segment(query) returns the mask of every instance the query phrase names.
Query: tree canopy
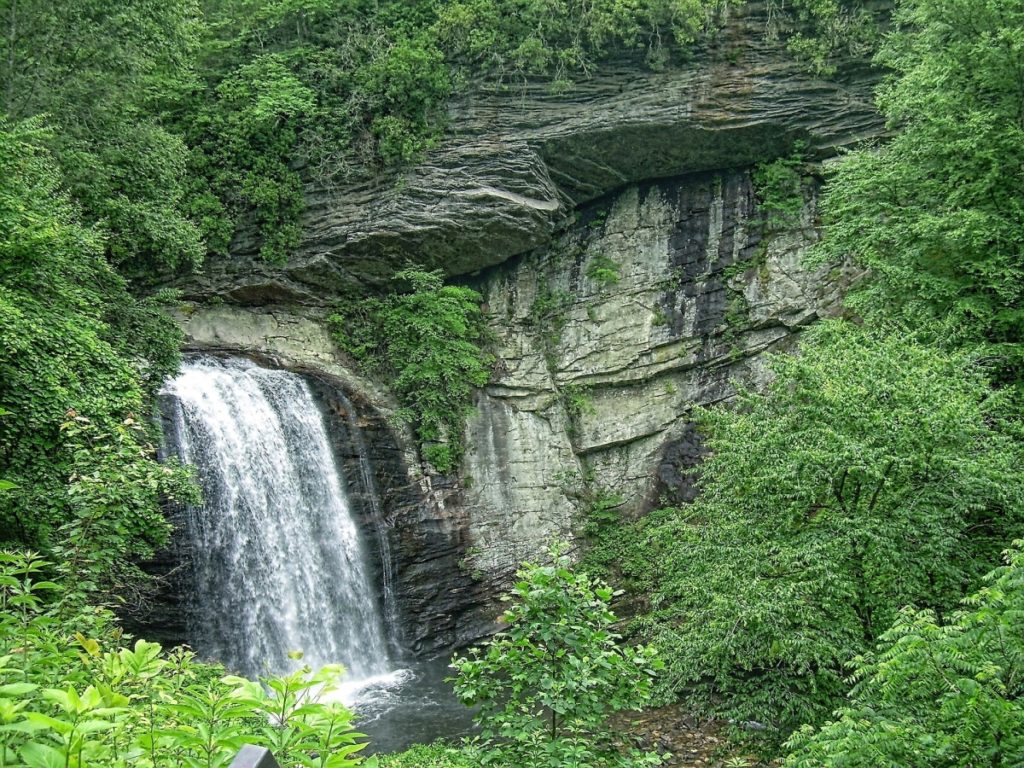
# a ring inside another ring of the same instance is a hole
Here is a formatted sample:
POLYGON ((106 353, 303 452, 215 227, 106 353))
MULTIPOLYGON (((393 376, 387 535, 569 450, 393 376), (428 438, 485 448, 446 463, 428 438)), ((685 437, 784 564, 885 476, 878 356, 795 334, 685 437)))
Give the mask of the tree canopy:
POLYGON ((790 741, 786 768, 814 768, 825 765, 849 768, 968 768, 981 765, 1008 768, 1024 762, 1024 667, 1022 620, 1024 616, 1024 558, 1018 541, 1006 555, 1006 564, 986 576, 984 586, 964 601, 963 608, 942 621, 934 611, 903 609, 874 651, 852 660, 854 685, 849 701, 820 730, 805 726, 790 741))
POLYGON ((783 736, 801 723, 816 722, 833 710, 847 690, 844 663, 871 648, 907 603, 947 613, 973 588, 1024 523, 1024 483, 1020 445, 1002 429, 1006 399, 992 390, 978 361, 969 354, 942 352, 903 335, 884 335, 844 321, 829 321, 807 332, 798 355, 773 358, 773 380, 764 394, 744 393, 734 407, 707 409, 696 414, 711 453, 701 467, 701 494, 694 503, 656 514, 643 526, 641 577, 653 579, 650 615, 639 620, 670 659, 665 677, 671 691, 736 722, 754 721, 783 736))
POLYGON ((0 529, 5 540, 34 546, 75 548, 82 568, 96 564, 107 577, 164 540, 167 529, 160 506, 162 495, 188 494, 179 472, 156 463, 148 398, 177 364, 180 334, 154 300, 135 300, 105 257, 105 231, 82 222, 76 204, 61 190, 59 169, 44 146, 51 136, 31 123, 0 124, 0 409, 0 465, 4 479, 18 487, 0 497, 0 529))
POLYGON ((830 257, 852 256, 871 270, 871 280, 850 303, 859 312, 877 321, 899 317, 926 339, 945 344, 983 345, 986 354, 1001 359, 1007 379, 1020 380, 1024 374, 1024 172, 1024 4, 1017 0, 905 0, 898 4, 893 31, 887 36, 877 61, 891 72, 879 93, 879 105, 895 135, 880 146, 858 151, 841 163, 825 194, 826 232, 823 253, 830 257))

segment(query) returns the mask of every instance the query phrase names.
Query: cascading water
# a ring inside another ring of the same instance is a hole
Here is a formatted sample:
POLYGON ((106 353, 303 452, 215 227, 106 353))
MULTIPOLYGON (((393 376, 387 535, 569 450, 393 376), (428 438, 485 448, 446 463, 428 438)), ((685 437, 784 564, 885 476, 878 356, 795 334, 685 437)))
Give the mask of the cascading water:
POLYGON ((202 506, 187 511, 187 528, 194 570, 194 589, 189 620, 191 643, 199 652, 249 676, 284 671, 294 666, 288 652, 301 650, 310 666, 341 662, 349 669, 349 680, 367 679, 389 671, 387 643, 364 548, 349 508, 321 414, 304 380, 291 372, 264 369, 247 360, 203 357, 189 361, 163 391, 172 406, 173 436, 180 459, 197 466, 205 500, 202 506))
POLYGON ((384 618, 391 641, 398 637, 398 617, 394 587, 395 581, 394 568, 384 514, 381 506, 379 493, 370 461, 370 457, 358 423, 355 410, 346 397, 338 393, 340 399, 344 405, 349 429, 350 438, 359 459, 360 472, 372 512, 381 565, 381 569, 384 618))

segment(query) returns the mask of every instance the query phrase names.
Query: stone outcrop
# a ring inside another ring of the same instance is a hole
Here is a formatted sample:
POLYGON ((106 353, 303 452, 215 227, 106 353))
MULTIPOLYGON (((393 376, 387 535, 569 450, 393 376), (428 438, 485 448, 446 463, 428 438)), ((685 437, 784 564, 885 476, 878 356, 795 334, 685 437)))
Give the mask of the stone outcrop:
POLYGON ((847 64, 834 81, 811 77, 767 32, 766 4, 755 0, 734 6, 721 34, 692 54, 691 62, 655 73, 633 58, 602 66, 600 72, 563 93, 552 93, 547 83, 526 83, 468 93, 449 105, 448 130, 437 148, 413 169, 330 189, 309 185, 302 243, 283 268, 259 261, 257 240, 246 227, 236 238, 229 257, 210 260, 203 274, 181 284, 191 297, 221 296, 233 302, 255 305, 277 302, 327 304, 341 291, 379 283, 407 262, 443 267, 449 275, 469 274, 543 245, 569 222, 577 207, 630 184, 707 170, 743 167, 785 153, 795 139, 806 140, 822 156, 879 131, 880 121, 872 105, 871 88, 876 75, 863 65, 847 64))
POLYGON ((764 353, 789 346, 801 328, 837 308, 842 291, 855 274, 846 266, 806 269, 801 258, 816 239, 817 180, 806 180, 803 214, 781 227, 769 225, 758 206, 748 170, 700 173, 634 185, 578 210, 576 221, 548 245, 495 267, 478 279, 499 358, 491 383, 480 393, 466 429, 467 454, 459 478, 445 478, 423 471, 410 430, 393 419, 398 406, 382 383, 366 380, 332 343, 325 329, 324 311, 316 308, 196 306, 180 316, 190 349, 250 355, 266 363, 307 373, 333 421, 336 446, 370 532, 383 519, 396 580, 404 646, 423 653, 473 639, 490 628, 494 601, 521 560, 536 556, 554 538, 573 540, 582 526, 589 502, 598 495, 620 497, 622 514, 639 514, 665 498, 692 499, 694 471, 703 452, 688 415, 693 407, 729 398, 733 379, 760 381, 764 374, 764 353), (352 424, 356 423, 374 468, 371 489, 363 479, 352 424))
POLYGON ((808 183, 802 216, 774 232, 758 209, 748 172, 722 171, 633 186, 581 212, 580 220, 550 247, 500 266, 483 281, 489 319, 499 346, 499 372, 481 396, 468 428, 465 494, 474 566, 484 572, 507 572, 522 558, 535 555, 551 537, 571 538, 585 516, 588 500, 600 495, 620 497, 623 514, 643 512, 667 494, 692 499, 692 474, 703 450, 689 420, 690 409, 730 397, 733 379, 758 382, 764 375, 765 353, 788 346, 803 326, 836 309, 843 289, 855 275, 847 266, 804 267, 800 259, 817 238, 814 218, 817 183, 808 183))

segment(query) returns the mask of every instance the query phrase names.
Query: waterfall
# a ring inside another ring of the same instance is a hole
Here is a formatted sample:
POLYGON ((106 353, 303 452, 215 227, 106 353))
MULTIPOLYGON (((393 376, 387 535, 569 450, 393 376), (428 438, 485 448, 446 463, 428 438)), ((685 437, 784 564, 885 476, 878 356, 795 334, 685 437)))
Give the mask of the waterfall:
POLYGON ((355 410, 346 397, 339 392, 339 397, 345 407, 350 438, 359 460, 360 472, 372 512, 381 568, 384 619, 392 642, 399 636, 398 617, 394 587, 395 581, 394 564, 391 555, 390 543, 387 531, 388 521, 385 519, 368 450, 359 425, 355 410))
POLYGON ((188 361, 163 390, 173 420, 171 437, 182 460, 196 466, 204 494, 204 505, 187 510, 186 525, 194 576, 188 621, 191 645, 201 654, 249 676, 293 669, 288 652, 301 650, 310 666, 341 662, 349 669, 349 679, 363 679, 389 671, 387 645, 366 555, 327 436, 323 417, 303 379, 291 372, 264 369, 247 360, 203 357, 188 361))

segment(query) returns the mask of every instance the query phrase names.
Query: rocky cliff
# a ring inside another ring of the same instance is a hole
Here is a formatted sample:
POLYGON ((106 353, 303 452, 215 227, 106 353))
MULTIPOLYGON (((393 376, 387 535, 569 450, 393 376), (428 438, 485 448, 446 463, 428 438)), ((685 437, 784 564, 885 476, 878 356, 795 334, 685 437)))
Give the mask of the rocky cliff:
POLYGON ((818 178, 805 179, 803 212, 781 227, 760 211, 750 169, 787 152, 797 138, 808 143, 818 161, 881 129, 870 99, 873 73, 852 61, 831 81, 810 78, 776 41, 766 39, 764 6, 748 3, 688 65, 653 73, 624 60, 559 96, 538 84, 469 94, 451 106, 449 132, 422 164, 401 174, 340 189, 309 189, 303 244, 283 268, 259 263, 251 235, 238 234, 232 254, 182 286, 197 303, 181 318, 192 348, 238 351, 306 372, 321 382, 324 407, 347 412, 335 392, 354 405, 381 469, 376 481, 384 499, 408 647, 422 653, 470 640, 488 629, 492 600, 520 559, 535 555, 552 537, 573 538, 595 496, 616 496, 621 514, 639 514, 664 498, 688 497, 701 449, 687 418, 692 407, 729 397, 733 379, 756 381, 763 375, 764 353, 788 347, 802 327, 835 308, 853 273, 845 264, 808 269, 800 259, 817 237, 818 178), (384 383, 366 381, 331 344, 320 321, 342 291, 372 287, 406 262, 439 266, 482 290, 499 362, 467 425, 467 455, 458 478, 442 478, 423 471, 409 432, 389 418, 395 408, 384 383))
POLYGON ((801 327, 836 309, 843 288, 854 275, 847 266, 831 265, 812 270, 801 265, 801 257, 814 240, 815 184, 809 184, 803 215, 781 231, 772 231, 757 208, 748 172, 734 169, 632 186, 582 211, 580 220, 549 247, 497 268, 484 282, 489 318, 499 346, 499 371, 481 395, 468 429, 469 454, 464 467, 474 564, 483 572, 507 570, 553 536, 572 538, 591 499, 618 496, 622 513, 640 513, 668 495, 688 493, 686 477, 701 449, 687 423, 693 405, 713 403, 731 395, 731 380, 758 381, 766 353, 788 346, 801 327))
POLYGON ((187 280, 181 286, 191 298, 217 296, 242 304, 290 303, 329 304, 339 291, 379 283, 405 262, 444 268, 451 275, 469 274, 545 244, 570 222, 578 207, 631 184, 709 170, 744 167, 785 153, 795 139, 807 139, 821 157, 880 131, 871 91, 876 75, 862 62, 845 62, 835 79, 812 78, 769 33, 768 3, 752 0, 734 7, 718 36, 690 53, 690 62, 654 72, 632 57, 606 64, 592 77, 576 83, 567 93, 553 93, 545 81, 481 88, 462 95, 449 106, 448 129, 439 145, 417 167, 337 188, 308 187, 302 243, 283 268, 260 262, 252 230, 242 227, 227 258, 211 260, 202 276, 187 280))

